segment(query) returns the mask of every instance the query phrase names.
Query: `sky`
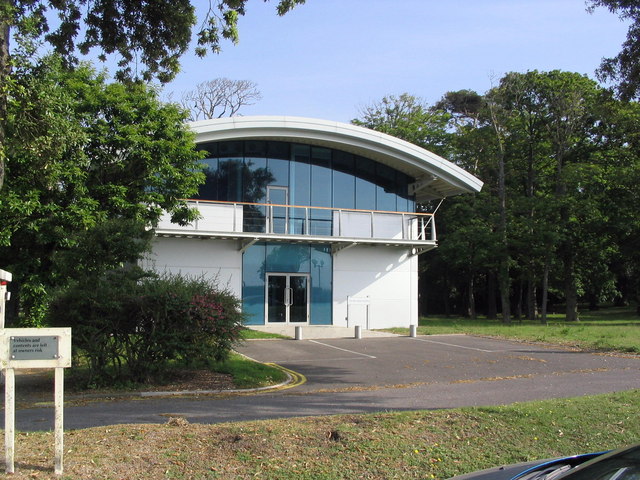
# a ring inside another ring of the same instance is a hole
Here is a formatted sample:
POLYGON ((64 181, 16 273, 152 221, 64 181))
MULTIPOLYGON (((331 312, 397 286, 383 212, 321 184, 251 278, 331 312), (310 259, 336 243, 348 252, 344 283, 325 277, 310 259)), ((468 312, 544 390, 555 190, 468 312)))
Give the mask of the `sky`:
POLYGON ((602 58, 616 56, 626 35, 628 25, 603 8, 589 15, 583 0, 308 0, 281 18, 275 12, 276 1, 249 0, 245 16, 239 19, 240 42, 236 45, 225 43, 221 54, 198 58, 191 53, 183 57, 182 71, 173 82, 165 87, 164 93, 176 100, 199 83, 221 77, 256 82, 263 99, 239 112, 243 115, 293 115, 345 122, 360 117, 363 108, 381 100, 385 95, 399 95, 406 92, 432 105, 448 91, 470 89, 485 94, 506 72, 547 71, 558 69, 586 74, 593 78, 602 58))

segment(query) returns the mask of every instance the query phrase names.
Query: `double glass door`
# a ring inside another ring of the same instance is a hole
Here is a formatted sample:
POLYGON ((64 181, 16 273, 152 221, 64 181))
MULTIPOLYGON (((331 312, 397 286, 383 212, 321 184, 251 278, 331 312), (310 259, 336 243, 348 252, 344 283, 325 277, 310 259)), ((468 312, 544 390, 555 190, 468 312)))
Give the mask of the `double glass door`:
POLYGON ((309 275, 291 273, 281 274, 269 273, 267 276, 267 302, 266 315, 267 323, 307 323, 309 319, 309 275))

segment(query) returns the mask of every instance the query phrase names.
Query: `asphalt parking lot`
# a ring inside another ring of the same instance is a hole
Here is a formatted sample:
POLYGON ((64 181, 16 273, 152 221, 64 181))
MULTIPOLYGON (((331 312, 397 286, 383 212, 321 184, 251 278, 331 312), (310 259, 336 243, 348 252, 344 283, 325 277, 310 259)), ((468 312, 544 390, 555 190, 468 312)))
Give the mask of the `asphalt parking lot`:
MULTIPOLYGON (((457 335, 367 338, 360 339, 344 338, 301 340, 249 340, 238 350, 259 361, 278 364, 306 377, 306 382, 289 388, 235 395, 198 395, 99 402, 65 408, 65 428, 72 429, 128 423, 166 423, 168 417, 181 417, 193 423, 214 423, 302 416, 495 405, 532 400, 580 396, 640 388, 640 356, 617 356, 567 350, 563 348, 457 335)), ((25 431, 53 429, 52 408, 29 408, 17 410, 17 429, 25 431)))
POLYGON ((468 382, 495 382, 545 376, 550 380, 573 375, 609 376, 611 381, 623 389, 640 388, 640 358, 629 356, 615 356, 575 351, 558 347, 460 335, 437 335, 412 338, 403 336, 359 339, 346 338, 309 340, 259 340, 246 342, 238 351, 256 360, 267 363, 276 363, 306 376, 308 382, 299 388, 303 390, 365 388, 387 386, 409 386, 423 384, 446 384, 468 382))

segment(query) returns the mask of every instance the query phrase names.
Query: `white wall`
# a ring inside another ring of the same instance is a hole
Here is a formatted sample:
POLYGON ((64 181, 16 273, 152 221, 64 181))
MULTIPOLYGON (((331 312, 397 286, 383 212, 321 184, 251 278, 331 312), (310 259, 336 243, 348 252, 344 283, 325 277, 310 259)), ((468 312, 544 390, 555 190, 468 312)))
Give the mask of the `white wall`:
POLYGON ((333 260, 334 273, 333 280, 333 309, 334 326, 347 326, 347 311, 349 315, 349 327, 359 324, 366 329, 366 307, 360 299, 369 298, 369 329, 396 327, 407 327, 411 324, 417 324, 418 266, 417 256, 410 256, 409 251, 391 247, 377 246, 356 246, 336 253, 333 260), (356 297, 357 304, 348 305, 348 296, 356 297))
POLYGON ((228 287, 235 295, 241 298, 242 272, 242 254, 238 251, 238 242, 229 240, 213 240, 189 238, 155 237, 152 251, 142 263, 143 267, 161 272, 179 273, 183 275, 216 279, 220 286, 228 287))

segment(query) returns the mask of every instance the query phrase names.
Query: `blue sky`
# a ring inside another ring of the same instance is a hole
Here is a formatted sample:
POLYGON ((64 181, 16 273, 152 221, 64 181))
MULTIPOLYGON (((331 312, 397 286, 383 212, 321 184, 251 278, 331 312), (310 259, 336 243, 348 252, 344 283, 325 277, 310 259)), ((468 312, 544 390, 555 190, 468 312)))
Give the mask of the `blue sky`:
POLYGON ((483 93, 509 71, 546 70, 559 69, 587 74, 592 77, 602 57, 616 55, 626 35, 627 25, 604 9, 588 14, 583 0, 311 0, 283 17, 275 15, 275 1, 249 0, 246 17, 239 19, 240 44, 225 44, 221 54, 199 59, 190 54, 183 58, 183 72, 165 88, 165 94, 173 93, 174 100, 200 82, 220 77, 255 81, 264 98, 257 103, 240 111, 244 115, 295 115, 347 122, 359 116, 360 109, 390 94, 411 93, 433 104, 447 91, 467 88, 483 93))

